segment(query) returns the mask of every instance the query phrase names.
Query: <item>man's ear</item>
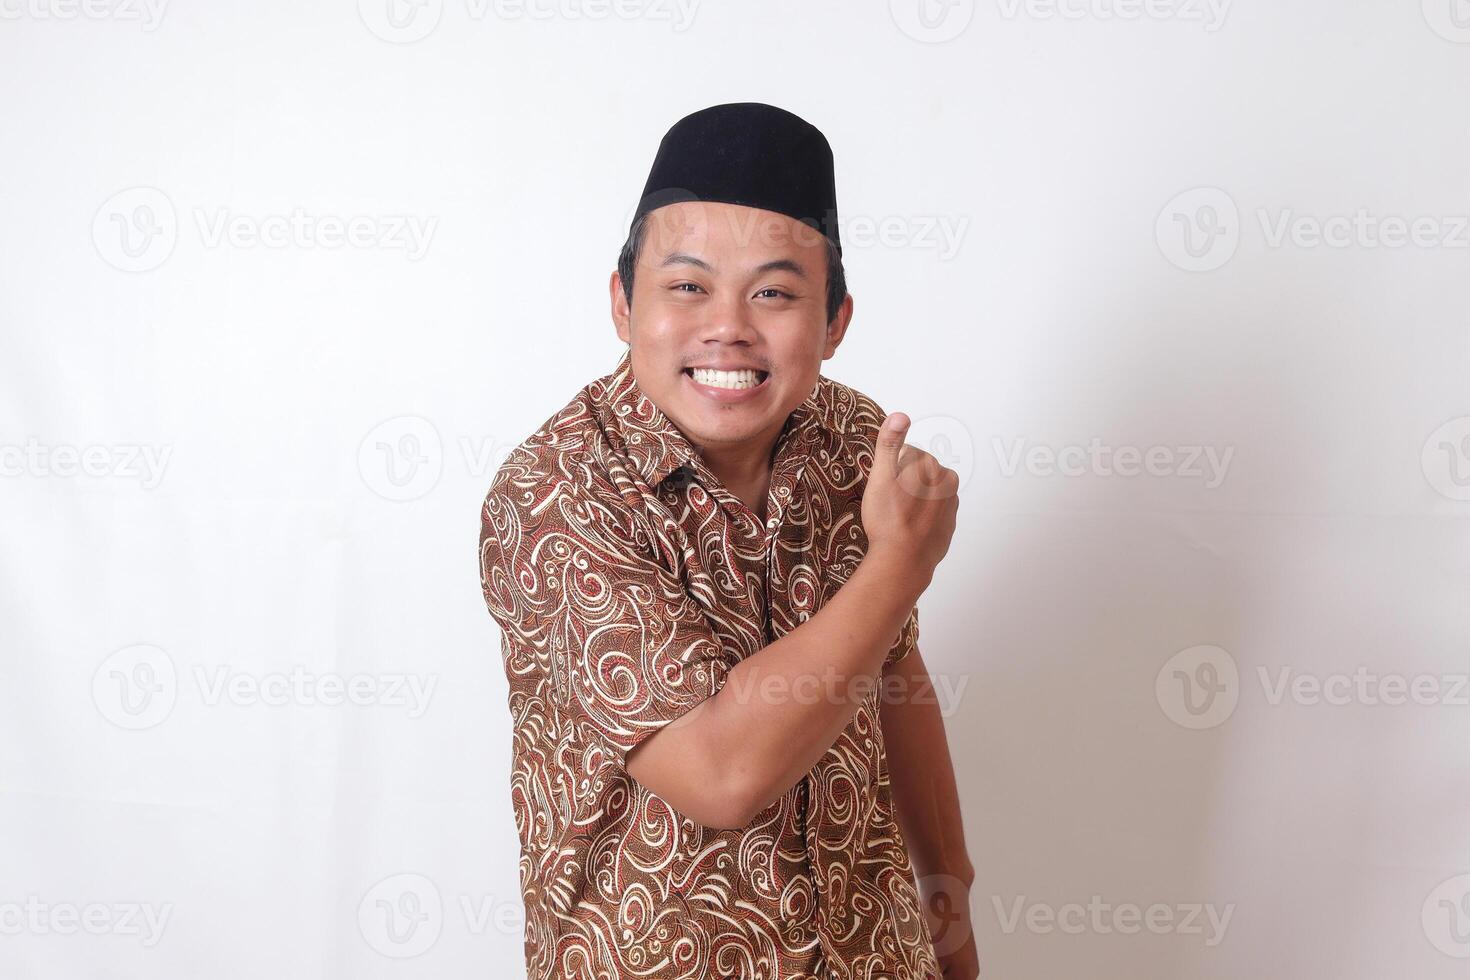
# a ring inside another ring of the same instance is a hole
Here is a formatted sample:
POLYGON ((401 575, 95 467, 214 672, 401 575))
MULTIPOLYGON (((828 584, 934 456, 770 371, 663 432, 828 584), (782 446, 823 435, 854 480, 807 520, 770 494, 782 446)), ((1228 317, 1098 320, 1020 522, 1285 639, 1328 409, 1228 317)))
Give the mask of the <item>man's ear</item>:
POLYGON ((854 304, 853 295, 849 292, 840 305, 836 314, 827 327, 823 356, 824 360, 832 357, 843 339, 852 316, 854 304))
POLYGON ((630 333, 629 329, 630 315, 630 307, 622 285, 620 273, 615 270, 611 273, 610 284, 610 290, 611 312, 618 336, 625 344, 630 343, 630 333))

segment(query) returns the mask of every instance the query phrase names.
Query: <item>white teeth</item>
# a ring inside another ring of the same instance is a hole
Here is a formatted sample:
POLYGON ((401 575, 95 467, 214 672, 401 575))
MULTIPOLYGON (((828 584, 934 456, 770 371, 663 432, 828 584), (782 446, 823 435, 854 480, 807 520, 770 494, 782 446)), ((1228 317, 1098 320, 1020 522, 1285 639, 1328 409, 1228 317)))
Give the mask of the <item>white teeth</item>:
POLYGON ((723 371, 694 368, 690 371, 698 383, 708 386, 731 389, 742 389, 754 387, 759 384, 759 373, 753 370, 723 371))

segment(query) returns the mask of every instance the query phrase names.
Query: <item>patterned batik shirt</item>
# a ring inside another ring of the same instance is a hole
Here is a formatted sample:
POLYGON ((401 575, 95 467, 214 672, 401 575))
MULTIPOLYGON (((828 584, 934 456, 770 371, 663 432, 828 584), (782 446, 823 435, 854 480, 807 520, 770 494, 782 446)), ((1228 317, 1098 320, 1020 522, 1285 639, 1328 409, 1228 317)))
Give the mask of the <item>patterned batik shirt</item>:
MULTIPOLYGON (((740 829, 711 829, 686 817, 627 775, 623 760, 635 745, 721 689, 729 669, 808 620, 842 587, 867 551, 860 504, 884 412, 864 394, 823 376, 789 417, 775 445, 765 522, 715 477, 687 439, 638 387, 626 350, 613 372, 591 383, 508 455, 493 480, 483 506, 480 553, 483 596, 500 629, 513 730, 511 796, 519 838, 528 980, 938 980, 939 970, 891 795, 879 714, 881 687, 862 698, 854 718, 809 774, 740 829)), ((916 648, 917 606, 884 661, 889 665, 916 648)))

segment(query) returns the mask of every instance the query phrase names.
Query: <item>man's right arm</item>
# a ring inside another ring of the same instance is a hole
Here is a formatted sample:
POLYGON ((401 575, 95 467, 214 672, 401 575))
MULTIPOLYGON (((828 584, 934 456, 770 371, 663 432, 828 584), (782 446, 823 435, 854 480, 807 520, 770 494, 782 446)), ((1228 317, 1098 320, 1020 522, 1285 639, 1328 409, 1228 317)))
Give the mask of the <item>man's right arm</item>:
POLYGON ((876 689, 886 655, 950 544, 957 506, 958 476, 923 451, 902 444, 908 418, 898 412, 881 427, 862 505, 869 552, 832 599, 805 623, 729 669, 723 688, 631 749, 624 763, 630 776, 691 818, 714 827, 742 827, 803 778, 817 763, 855 716, 860 701, 846 692, 876 689))

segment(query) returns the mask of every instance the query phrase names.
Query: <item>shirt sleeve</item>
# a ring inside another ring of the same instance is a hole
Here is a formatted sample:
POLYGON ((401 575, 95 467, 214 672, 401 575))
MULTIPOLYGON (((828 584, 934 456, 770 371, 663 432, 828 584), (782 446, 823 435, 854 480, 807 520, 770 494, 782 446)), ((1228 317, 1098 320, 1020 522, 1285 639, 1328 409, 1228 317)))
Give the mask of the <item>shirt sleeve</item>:
POLYGON ((732 665, 702 609, 690 596, 679 577, 658 561, 647 535, 622 508, 561 487, 496 480, 483 505, 480 550, 482 586, 489 612, 529 666, 546 673, 548 695, 584 740, 597 740, 620 765, 632 748, 720 690, 732 665))
POLYGON ((916 603, 901 629, 897 639, 887 655, 882 669, 886 670, 905 658, 916 649, 918 637, 918 607, 916 603))

